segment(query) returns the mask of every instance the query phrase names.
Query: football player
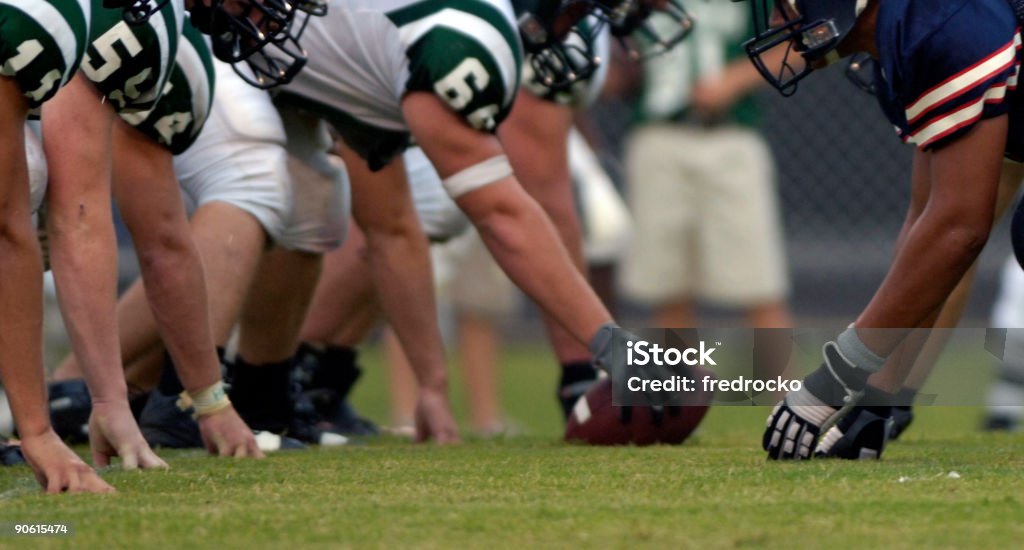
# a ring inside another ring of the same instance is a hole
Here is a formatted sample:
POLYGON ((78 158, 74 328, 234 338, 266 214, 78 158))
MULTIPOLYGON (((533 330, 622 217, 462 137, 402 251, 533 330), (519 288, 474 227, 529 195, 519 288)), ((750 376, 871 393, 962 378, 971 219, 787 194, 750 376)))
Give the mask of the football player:
MULTIPOLYGON (((161 166, 162 182, 175 186, 166 193, 177 197, 172 203, 180 210, 181 202, 174 173, 178 174, 195 213, 192 219, 193 234, 203 257, 211 293, 210 310, 214 340, 222 346, 228 339, 269 234, 278 244, 319 253, 340 243, 345 225, 335 220, 346 207, 338 194, 346 188, 330 178, 324 186, 304 181, 305 195, 294 195, 285 162, 284 130, 267 94, 248 85, 226 63, 217 63, 217 88, 213 94, 214 66, 204 43, 192 49, 179 49, 179 57, 165 94, 153 110, 122 115, 126 132, 149 138, 151 154, 150 165, 161 166), (172 153, 177 155, 170 169, 172 153)), ((140 419, 145 437, 153 445, 179 447, 209 445, 207 415, 193 398, 194 408, 177 397, 183 390, 170 360, 156 393, 149 397, 140 419), (199 427, 190 417, 193 411, 199 415, 199 427)), ((165 361, 157 327, 140 282, 135 284, 120 300, 118 310, 123 359, 137 393, 145 372, 158 369, 165 361)), ((257 412, 270 407, 265 398, 260 404, 238 403, 234 405, 251 425, 257 412)), ((77 363, 71 357, 54 373, 59 380, 80 376, 77 363)), ((244 440, 246 452, 257 454, 250 432, 244 440)), ((119 156, 138 160, 138 146, 119 156)), ((187 28, 185 37, 194 38, 197 33, 187 28)), ((141 168, 136 162, 128 167, 141 168)))
MULTIPOLYGON (((157 139, 166 116, 184 120, 183 114, 193 113, 192 120, 203 120, 208 108, 210 116, 200 133, 182 133, 170 150, 177 153, 173 166, 184 192, 192 234, 202 258, 210 295, 211 325, 215 342, 224 349, 235 326, 265 249, 271 244, 299 257, 291 261, 316 261, 317 256, 338 246, 344 238, 347 209, 347 183, 343 169, 328 160, 315 143, 289 142, 289 149, 304 158, 289 156, 285 149, 287 127, 305 122, 298 113, 286 113, 284 124, 266 92, 250 86, 236 72, 254 78, 247 68, 213 61, 217 81, 212 106, 206 104, 208 97, 199 93, 214 76, 203 71, 180 71, 183 80, 168 91, 154 110, 132 120, 135 126, 157 139)), ((124 294, 117 305, 123 360, 129 375, 129 387, 140 395, 161 381, 141 412, 140 424, 148 442, 154 446, 189 447, 201 445, 200 435, 189 415, 178 409, 181 386, 171 365, 158 375, 166 360, 158 329, 146 300, 146 291, 139 279, 124 294)), ((232 402, 250 426, 257 430, 284 431, 306 442, 320 442, 324 435, 288 425, 286 412, 290 410, 287 378, 290 364, 280 359, 278 368, 265 371, 278 385, 239 393, 234 390, 247 381, 232 384, 232 402)), ((55 379, 68 379, 80 376, 78 366, 71 356, 55 371, 55 379)), ((239 348, 233 362, 249 362, 248 349, 239 348)), ((276 315, 261 322, 278 324, 276 315)))
MULTIPOLYGON (((148 304, 143 304, 150 320, 153 313, 167 315, 169 302, 186 299, 181 291, 202 290, 192 310, 183 311, 174 321, 157 316, 157 324, 169 347, 175 345, 174 338, 167 336, 171 322, 182 323, 187 318, 192 328, 210 338, 210 310, 206 296, 205 270, 200 269, 186 285, 154 285, 146 265, 166 265, 185 278, 191 266, 200 266, 198 251, 189 232, 175 169, 174 156, 191 149, 212 108, 215 78, 212 58, 204 38, 192 26, 187 25, 165 93, 153 109, 138 113, 123 113, 114 125, 114 195, 137 246, 146 284, 148 304), (172 249, 178 256, 153 243, 176 243, 172 249), (154 219, 167 220, 162 224, 155 223, 154 219)), ((196 438, 212 453, 224 456, 262 456, 254 438, 221 387, 219 363, 216 363, 215 377, 205 392, 189 390, 188 396, 198 423, 196 438)), ((120 343, 124 352, 134 343, 132 337, 145 327, 137 318, 126 317, 118 304, 118 328, 129 336, 120 343)), ((176 399, 186 389, 179 384, 167 391, 176 399)), ((212 350, 212 341, 205 339, 197 350, 212 350)), ((167 372, 173 375, 176 363, 168 359, 167 372)))
POLYGON ((986 401, 986 415, 982 428, 988 431, 1010 431, 1019 430, 1024 413, 1024 343, 1022 339, 1024 324, 1024 272, 1013 257, 1007 259, 1001 274, 1000 290, 993 308, 991 327, 1007 328, 1005 349, 997 367, 996 377, 989 389, 986 401))
MULTIPOLYGON (((295 336, 283 331, 282 312, 292 307, 304 312, 308 299, 285 300, 279 295, 272 297, 280 305, 272 315, 263 316, 250 312, 244 315, 246 296, 260 293, 261 259, 265 254, 278 262, 308 266, 315 273, 322 254, 339 246, 344 238, 348 213, 348 187, 343 168, 331 162, 315 143, 300 144, 301 132, 287 142, 291 157, 284 151, 288 130, 309 121, 297 113, 285 112, 283 125, 267 94, 242 82, 227 65, 218 65, 219 81, 212 123, 200 136, 196 146, 177 159, 176 166, 190 202, 196 206, 192 219, 193 232, 201 249, 210 287, 216 290, 211 306, 216 342, 226 347, 233 327, 240 321, 240 344, 230 360, 225 360, 232 379, 230 396, 245 420, 255 429, 287 434, 308 443, 337 442, 335 438, 290 416, 292 406, 289 381, 295 336)), ((140 419, 149 440, 168 446, 179 446, 168 439, 172 431, 163 429, 153 410, 161 399, 173 403, 176 392, 160 387, 140 419)), ((136 287, 131 300, 124 301, 124 310, 151 328, 152 322, 140 298, 142 287, 136 287)), ((143 333, 148 343, 155 336, 151 329, 143 333)))
MULTIPOLYGON (((171 157, 154 144, 114 123, 118 114, 144 111, 154 106, 166 88, 184 23, 184 3, 162 1, 146 20, 128 25, 121 10, 94 5, 89 45, 80 72, 42 111, 43 132, 50 172, 47 227, 60 305, 92 397, 89 435, 96 463, 106 464, 111 456, 121 456, 125 467, 165 466, 149 449, 130 414, 120 362, 115 309, 116 255, 110 213, 113 144, 137 150, 118 163, 118 199, 139 248, 142 268, 151 289, 150 298, 188 393, 203 418, 203 435, 210 451, 241 456, 256 454, 252 434, 229 405, 220 380, 220 368, 209 331, 202 267, 188 231, 173 177, 139 188, 149 175, 148 162, 163 162, 167 176, 171 157)), ((248 9, 248 1, 189 2, 196 28, 215 35, 214 52, 233 61, 259 51, 269 40, 289 33, 288 21, 262 3, 260 9, 248 9), (256 19, 243 19, 232 12, 256 19)), ((188 125, 172 120, 163 130, 172 134, 188 125)))
MULTIPOLYGON (((485 241, 509 275, 546 310, 560 320, 579 342, 590 342, 607 354, 606 340, 592 338, 611 319, 554 236, 549 220, 520 187, 493 131, 507 115, 518 86, 521 55, 509 4, 495 0, 466 3, 394 1, 330 3, 327 16, 306 26, 306 42, 312 61, 280 94, 279 98, 328 120, 344 139, 343 155, 352 177, 354 216, 366 234, 369 262, 382 304, 419 378, 418 432, 421 438, 435 437, 442 441, 456 438, 447 403, 446 378, 432 292, 427 242, 415 218, 399 155, 413 137, 434 164, 447 190, 482 233, 485 241)), ((617 22, 631 11, 614 12, 608 4, 554 2, 538 32, 539 41, 561 41, 556 29, 567 29, 593 7, 613 12, 617 22)), ((286 281, 303 280, 301 274, 279 277, 286 281)))
POLYGON ((77 71, 88 36, 91 6, 88 1, 41 1, 3 0, 0 4, 0 167, 3 172, 0 185, 0 267, 3 271, 3 283, 0 287, 0 329, 5 343, 0 348, 0 371, 21 441, 21 449, 37 480, 46 491, 53 493, 64 491, 106 492, 114 490, 62 442, 52 429, 46 409, 42 356, 42 261, 31 218, 29 169, 27 165, 25 123, 29 113, 49 100, 77 71))
POLYGON ((110 184, 132 235, 150 291, 151 303, 199 415, 204 439, 210 452, 234 456, 259 455, 253 436, 226 399, 220 381, 220 368, 210 335, 202 267, 189 233, 172 167, 172 151, 184 148, 204 121, 210 98, 209 53, 205 39, 191 26, 176 53, 186 19, 179 3, 165 3, 147 22, 131 26, 123 20, 121 10, 101 9, 94 11, 93 39, 80 74, 42 117, 51 174, 48 220, 55 276, 61 289, 60 300, 92 399, 89 435, 96 462, 106 464, 111 456, 121 456, 125 466, 164 466, 146 445, 127 408, 125 378, 112 372, 97 380, 89 367, 120 368, 119 346, 114 313, 114 278, 110 278, 117 259, 104 256, 114 252, 109 217, 110 184), (184 108, 170 97, 163 102, 162 92, 177 88, 179 93, 198 94, 184 108), (101 103, 84 115, 77 106, 91 99, 101 103), (189 85, 205 72, 205 87, 189 85), (87 134, 92 147, 80 146, 87 134), (138 124, 135 130, 125 120, 138 124))
POLYGON ((850 327, 823 347, 824 364, 805 379, 802 390, 789 393, 771 414, 762 444, 772 459, 805 459, 817 451, 827 456, 878 457, 884 446, 890 409, 866 407, 849 422, 842 419, 864 396, 873 403, 891 403, 914 361, 900 361, 895 352, 913 329, 931 329, 946 300, 975 260, 988 237, 996 211, 1002 159, 1024 160, 1017 82, 1020 64, 1019 19, 1005 0, 982 0, 933 3, 916 0, 794 0, 779 2, 752 1, 757 34, 747 45, 748 54, 768 81, 785 94, 793 94, 800 80, 813 70, 857 51, 868 52, 875 61, 875 87, 881 109, 903 140, 916 146, 911 183, 911 203, 889 272, 869 304, 850 327), (782 48, 787 53, 781 65, 764 63, 764 55, 782 48), (829 427, 837 428, 819 441, 829 427))
MULTIPOLYGON (((524 85, 516 91, 515 105, 498 131, 498 136, 520 183, 544 209, 553 222, 572 262, 581 274, 584 266, 580 224, 575 206, 569 173, 568 138, 576 107, 586 104, 600 87, 608 54, 608 29, 604 18, 592 17, 580 22, 567 37, 554 38, 552 22, 562 11, 561 2, 512 1, 519 23, 519 30, 528 51, 524 68, 524 85)), ((359 269, 357 258, 343 250, 336 253, 338 263, 329 265, 304 332, 303 354, 317 372, 336 371, 320 377, 334 390, 344 397, 357 375, 354 350, 349 347, 329 346, 329 342, 359 342, 364 331, 338 326, 351 320, 347 314, 356 303, 351 295, 341 295, 341 289, 350 290, 354 281, 364 280, 346 269, 359 269)), ((563 371, 558 397, 565 414, 597 373, 591 365, 589 350, 550 314, 546 312, 545 321, 563 371)), ((680 32, 666 37, 650 34, 658 39, 653 45, 664 48, 680 40, 689 29, 690 22, 678 4, 660 2, 655 4, 605 3, 605 7, 630 16, 612 20, 612 31, 623 36, 631 34, 643 25, 651 8, 665 9, 680 23, 680 32)), ((479 76, 467 74, 465 78, 479 80, 479 76)))
MULTIPOLYGON (((921 331, 916 338, 910 338, 902 344, 898 356, 900 361, 911 361, 914 365, 892 403, 891 426, 888 433, 890 441, 897 440, 913 421, 913 404, 918 393, 928 379, 951 336, 951 330, 921 331)), ((967 305, 977 268, 977 262, 967 272, 946 300, 934 324, 934 329, 951 329, 957 326, 967 305)), ((1024 177, 1024 166, 1011 162, 1004 162, 996 202, 996 221, 1000 218, 1012 202, 1024 177)), ((869 93, 874 94, 874 64, 865 54, 861 53, 851 57, 846 73, 854 83, 869 93)), ((1016 327, 1013 323, 1005 324, 1017 318, 1007 314, 1010 308, 1004 306, 1010 298, 997 305, 992 316, 992 327, 1016 327)), ((858 405, 844 420, 844 425, 853 425, 862 414, 868 414, 870 410, 858 405)), ((840 447, 856 449, 857 445, 844 441, 855 439, 855 434, 847 429, 837 442, 840 447)), ((876 406, 881 406, 876 411, 885 412, 889 403, 887 394, 875 394, 876 406)), ((1015 294, 1012 289, 1004 288, 1000 296, 1007 297, 1015 294)), ((1003 395, 1002 386, 996 385, 996 394, 1003 395)), ((1003 357, 1012 362, 1015 358, 1003 357)), ((1005 372, 1002 365, 999 372, 1005 372)))
MULTIPOLYGON (((687 36, 693 24, 680 2, 636 2, 632 8, 621 2, 615 9, 628 9, 629 15, 619 20, 612 18, 606 28, 601 18, 592 16, 579 22, 560 47, 530 36, 527 13, 544 14, 539 11, 544 3, 533 0, 514 0, 528 56, 524 66, 523 83, 511 112, 498 133, 518 179, 528 193, 541 205, 552 221, 576 268, 586 274, 582 228, 570 175, 569 138, 577 111, 586 107, 595 99, 603 84, 610 59, 609 34, 624 38, 637 37, 629 43, 631 53, 638 57, 663 53, 687 36), (646 24, 648 17, 655 13, 669 24, 658 27, 646 24)), ((557 397, 564 414, 567 418, 574 403, 596 377, 589 351, 546 312, 543 318, 556 357, 562 368, 557 397)))

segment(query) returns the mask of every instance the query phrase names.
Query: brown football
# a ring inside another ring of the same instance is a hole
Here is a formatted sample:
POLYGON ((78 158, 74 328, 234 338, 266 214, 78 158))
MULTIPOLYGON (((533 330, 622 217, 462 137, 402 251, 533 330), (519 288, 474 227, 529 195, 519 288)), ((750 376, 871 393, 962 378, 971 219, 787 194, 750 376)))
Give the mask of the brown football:
MULTIPOLYGON (((684 393, 685 406, 662 407, 660 411, 648 406, 620 407, 612 405, 612 384, 610 378, 603 378, 597 382, 577 401, 569 418, 565 434, 566 441, 597 445, 624 445, 681 444, 690 436, 703 419, 713 398, 713 392, 696 391, 684 393)), ((692 367, 692 377, 700 381, 706 376, 714 377, 712 371, 699 367, 692 367)))

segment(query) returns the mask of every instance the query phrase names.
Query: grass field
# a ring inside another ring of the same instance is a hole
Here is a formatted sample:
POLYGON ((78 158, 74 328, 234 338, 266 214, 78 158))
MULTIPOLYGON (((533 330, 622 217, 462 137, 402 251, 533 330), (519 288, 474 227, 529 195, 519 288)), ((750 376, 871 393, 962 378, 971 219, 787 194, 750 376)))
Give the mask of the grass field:
MULTIPOLYGON (((796 464, 767 463, 758 444, 767 409, 758 407, 719 407, 712 410, 697 436, 682 447, 596 449, 560 443, 560 423, 551 393, 555 374, 546 355, 534 347, 508 353, 502 387, 508 415, 523 427, 523 436, 494 440, 472 440, 455 447, 418 446, 389 438, 343 448, 280 453, 261 462, 216 460, 194 452, 163 452, 173 469, 153 472, 108 471, 103 475, 121 491, 117 495, 48 497, 39 494, 25 467, 0 469, 0 521, 72 523, 76 532, 71 537, 0 537, 0 548, 32 544, 84 547, 279 547, 287 545, 402 547, 694 547, 883 547, 1016 548, 1024 541, 1024 435, 989 435, 976 432, 980 411, 972 408, 933 407, 921 409, 913 429, 877 463, 815 462, 796 464)), ((380 420, 386 418, 386 393, 377 356, 367 357, 368 373, 354 400, 363 411, 380 420)))

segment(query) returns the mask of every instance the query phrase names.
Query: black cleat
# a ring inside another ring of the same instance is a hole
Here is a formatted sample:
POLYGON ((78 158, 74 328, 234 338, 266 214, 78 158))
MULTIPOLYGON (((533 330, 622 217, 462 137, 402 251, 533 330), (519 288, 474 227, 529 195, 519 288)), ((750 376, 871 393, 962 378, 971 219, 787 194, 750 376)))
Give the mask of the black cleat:
POLYGON ((326 446, 340 446, 348 443, 348 438, 338 432, 335 426, 321 417, 311 402, 302 394, 297 394, 295 409, 288 431, 288 435, 304 443, 326 446))
POLYGON ((892 416, 892 426, 889 435, 889 440, 893 441, 899 438, 913 422, 914 416, 912 406, 894 406, 892 416))
MULTIPOLYGON (((139 425, 144 437, 151 447, 158 447, 179 449, 198 448, 204 447, 198 424, 193 416, 194 410, 191 406, 183 407, 179 395, 170 396, 154 389, 150 394, 139 420, 139 425)), ((272 452, 280 450, 299 450, 307 448, 305 444, 295 438, 283 436, 264 431, 254 431, 260 450, 267 452, 272 452)))
POLYGON ((294 406, 293 393, 290 382, 292 366, 290 361, 257 365, 250 364, 239 355, 228 368, 230 375, 228 394, 235 409, 248 426, 257 431, 266 431, 279 434, 283 433, 291 426, 294 406))
POLYGON ((1020 428, 1018 419, 1005 415, 995 414, 989 413, 984 420, 982 427, 982 431, 993 432, 1000 432, 998 431, 1009 432, 1016 431, 1020 428))
POLYGON ((23 455, 21 451, 20 445, 9 444, 6 440, 0 439, 0 465, 5 466, 12 466, 26 463, 23 455))
POLYGON ((197 423, 193 417, 193 410, 191 406, 183 407, 179 395, 167 395, 158 389, 151 392, 148 400, 139 417, 139 425, 144 437, 151 447, 180 448, 200 448, 204 447, 197 423))
POLYGON ((295 438, 271 433, 264 431, 255 431, 254 434, 259 448, 264 452, 272 452, 290 450, 308 450, 307 445, 295 438))
POLYGON ((63 439, 70 444, 88 443, 88 424, 91 411, 91 398, 84 379, 72 379, 63 381, 48 383, 48 400, 51 423, 55 432, 63 439))
POLYGON ((837 422, 820 440, 815 451, 815 458, 839 458, 853 460, 880 459, 891 433, 893 420, 888 417, 883 417, 862 407, 857 407, 837 422))
POLYGON ((346 398, 363 372, 355 363, 356 353, 351 349, 331 347, 326 350, 319 350, 303 343, 297 354, 292 376, 295 392, 295 411, 297 416, 305 417, 305 422, 318 426, 320 431, 347 436, 375 436, 381 432, 376 424, 358 414, 346 398))
POLYGON ((374 436, 379 435, 380 431, 378 426, 370 420, 360 416, 351 405, 347 399, 341 399, 332 407, 327 408, 325 418, 337 433, 355 436, 374 436))
POLYGON ((138 420, 148 400, 151 393, 150 391, 146 391, 133 395, 129 395, 129 405, 134 418, 138 420))

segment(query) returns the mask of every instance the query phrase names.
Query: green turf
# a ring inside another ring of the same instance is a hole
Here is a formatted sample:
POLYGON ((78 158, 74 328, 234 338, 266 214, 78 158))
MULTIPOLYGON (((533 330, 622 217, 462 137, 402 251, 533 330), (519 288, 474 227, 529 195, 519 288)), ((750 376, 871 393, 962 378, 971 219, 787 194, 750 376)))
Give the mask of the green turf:
MULTIPOLYGON (((545 354, 526 348, 509 355, 502 377, 507 413, 526 431, 524 436, 499 440, 473 440, 456 447, 417 446, 390 438, 343 449, 278 454, 263 461, 216 460, 193 452, 164 453, 173 468, 165 472, 107 472, 103 475, 121 491, 116 496, 40 496, 25 467, 0 469, 0 521, 71 522, 76 532, 72 537, 0 538, 0 548, 26 544, 121 547, 190 545, 257 548, 295 545, 395 547, 696 547, 1020 547, 1024 534, 1024 435, 987 435, 976 432, 978 409, 938 407, 923 409, 906 439, 892 446, 881 463, 814 462, 799 464, 767 463, 758 445, 767 408, 720 407, 712 411, 698 435, 682 447, 595 449, 559 443, 559 420, 550 394, 555 375, 545 354)), ((367 377, 355 399, 362 409, 383 421, 388 407, 378 358, 370 356, 367 377)))

